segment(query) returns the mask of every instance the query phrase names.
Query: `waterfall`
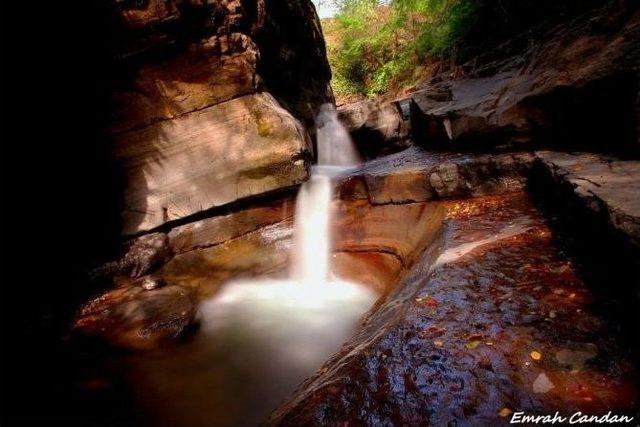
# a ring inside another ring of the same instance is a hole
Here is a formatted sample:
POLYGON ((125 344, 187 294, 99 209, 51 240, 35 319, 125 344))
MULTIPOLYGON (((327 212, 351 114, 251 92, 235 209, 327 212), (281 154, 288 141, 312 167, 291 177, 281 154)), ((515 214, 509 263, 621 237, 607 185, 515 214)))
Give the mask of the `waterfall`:
POLYGON ((337 112, 332 104, 323 104, 320 109, 315 122, 317 130, 318 164, 320 166, 348 167, 346 168, 357 166, 360 162, 360 156, 347 130, 338 119, 337 112))
MULTIPOLYGON (((211 402, 212 418, 219 415, 218 408, 242 404, 245 412, 237 416, 236 425, 256 425, 305 378, 309 377, 356 329, 361 317, 373 304, 377 295, 367 287, 331 277, 331 205, 333 189, 333 179, 359 163, 359 159, 347 132, 339 123, 333 105, 321 107, 317 120, 320 165, 312 167, 310 179, 302 185, 297 200, 291 270, 289 279, 240 279, 225 283, 217 294, 200 304, 201 326, 197 337, 192 341, 185 366, 206 366, 209 370, 206 377, 209 388, 202 388, 202 369, 162 371, 162 375, 145 375, 150 379, 179 385, 180 408, 190 405, 194 395, 201 401, 211 402), (226 390, 239 390, 235 393, 219 392, 226 390)), ((175 402, 177 396, 173 394, 158 400, 175 402)), ((163 393, 164 387, 150 387, 153 392, 163 393)), ((176 361, 170 356, 165 362, 173 367, 176 361)), ((141 364, 145 370, 151 364, 146 360, 141 364)))
POLYGON ((300 283, 317 286, 329 280, 330 234, 329 222, 331 194, 331 181, 329 176, 317 174, 312 174, 309 180, 301 188, 297 198, 292 259, 292 278, 300 283))
POLYGON ((312 168, 310 179, 302 185, 297 198, 296 207, 294 242, 292 257, 291 278, 303 284, 317 286, 329 281, 329 264, 331 248, 330 229, 330 207, 332 195, 332 178, 341 175, 359 163, 360 158, 348 132, 339 121, 335 107, 331 104, 323 104, 316 119, 318 156, 318 166, 312 168))

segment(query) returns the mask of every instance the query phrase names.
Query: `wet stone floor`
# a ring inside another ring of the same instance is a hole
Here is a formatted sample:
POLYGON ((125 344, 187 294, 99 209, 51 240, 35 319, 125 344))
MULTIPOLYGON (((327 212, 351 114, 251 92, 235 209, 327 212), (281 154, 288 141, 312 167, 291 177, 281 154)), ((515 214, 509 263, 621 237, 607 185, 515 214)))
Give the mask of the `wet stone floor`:
POLYGON ((529 196, 523 192, 442 203, 447 207, 443 252, 418 262, 400 285, 365 320, 361 331, 315 375, 300 386, 297 393, 271 416, 270 423, 276 425, 507 425, 514 412, 568 416, 579 411, 584 414, 603 415, 608 412, 638 416, 638 374, 628 326, 618 322, 607 293, 595 293, 581 278, 578 270, 556 245, 551 231, 529 196))

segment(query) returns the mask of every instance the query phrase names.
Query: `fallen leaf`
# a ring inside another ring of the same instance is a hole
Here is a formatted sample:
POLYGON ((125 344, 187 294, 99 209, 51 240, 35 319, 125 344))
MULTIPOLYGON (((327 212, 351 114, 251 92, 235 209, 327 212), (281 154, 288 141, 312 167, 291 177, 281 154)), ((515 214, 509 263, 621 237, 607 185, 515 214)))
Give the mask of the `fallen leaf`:
POLYGON ((533 384, 533 389, 534 393, 546 393, 550 390, 555 387, 553 383, 549 380, 545 373, 540 373, 535 380, 533 384))
POLYGON ((542 358, 542 354, 540 352, 536 351, 532 351, 530 354, 530 357, 534 360, 538 361, 542 358))
POLYGON ((498 416, 505 418, 512 414, 514 412, 508 408, 505 407, 500 410, 498 414, 500 415, 498 416))
POLYGON ((437 307, 438 305, 438 301, 435 299, 431 297, 425 297, 427 298, 423 298, 421 302, 426 305, 432 307, 437 307))
POLYGON ((471 341, 465 344, 465 347, 470 350, 477 348, 481 343, 481 341, 479 340, 473 340, 475 341, 471 341))

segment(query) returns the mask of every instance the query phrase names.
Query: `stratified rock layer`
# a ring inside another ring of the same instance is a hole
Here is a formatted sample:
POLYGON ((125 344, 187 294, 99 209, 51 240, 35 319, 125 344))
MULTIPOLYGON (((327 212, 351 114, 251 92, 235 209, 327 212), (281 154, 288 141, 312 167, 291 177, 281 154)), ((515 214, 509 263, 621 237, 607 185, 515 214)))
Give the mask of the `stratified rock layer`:
POLYGON ((544 35, 535 47, 512 58, 495 64, 486 64, 475 69, 465 78, 440 81, 410 95, 412 131, 415 142, 427 146, 469 145, 475 148, 508 145, 545 144, 558 149, 570 148, 639 154, 637 97, 639 85, 638 72, 640 65, 640 13, 631 2, 611 3, 608 9, 584 16, 544 35))
POLYGON ((115 30, 111 45, 115 62, 112 92, 113 107, 110 134, 115 142, 114 156, 122 165, 124 180, 123 234, 135 234, 150 230, 177 219, 240 199, 295 185, 306 179, 306 161, 310 143, 307 131, 320 105, 334 100, 329 86, 330 74, 318 19, 311 1, 266 2, 262 0, 198 2, 154 1, 146 2, 113 2, 106 7, 115 30))
MULTIPOLYGON (((111 275, 118 286, 87 303, 76 320, 75 331, 81 334, 99 338, 113 345, 133 349, 153 348, 175 341, 183 336, 195 322, 195 306, 201 299, 215 294, 230 279, 258 277, 286 277, 292 246, 294 200, 286 199, 207 218, 174 228, 168 233, 155 233, 132 240, 122 260, 109 264, 102 272, 111 275), (161 255, 164 263, 156 264, 161 255), (133 277, 140 274, 147 274, 140 278, 133 277), (174 307, 182 308, 178 314, 174 307)), ((370 205, 367 200, 345 200, 335 199, 332 207, 333 227, 333 274, 345 280, 357 281, 383 294, 390 292, 424 249, 439 238, 444 211, 436 204, 412 203, 402 205, 370 205)))
POLYGON ((466 197, 507 192, 521 189, 525 181, 525 175, 533 160, 533 155, 526 153, 511 153, 496 155, 482 155, 451 153, 437 153, 425 151, 417 147, 412 147, 407 150, 366 163, 363 167, 345 178, 340 188, 340 197, 344 199, 367 199, 373 204, 418 202, 441 198, 466 197))
POLYGON ((242 97, 169 121, 162 121, 142 129, 117 135, 115 156, 122 162, 127 182, 125 194, 124 232, 130 234, 149 229, 212 207, 223 205, 241 198, 295 185, 306 179, 307 171, 303 157, 307 140, 305 129, 268 94, 262 93, 242 97))
POLYGON ((541 167, 551 178, 556 191, 566 187, 579 204, 590 211, 596 216, 605 219, 610 227, 620 233, 640 249, 640 161, 622 160, 590 153, 569 153, 542 151, 536 153, 537 165, 541 167))

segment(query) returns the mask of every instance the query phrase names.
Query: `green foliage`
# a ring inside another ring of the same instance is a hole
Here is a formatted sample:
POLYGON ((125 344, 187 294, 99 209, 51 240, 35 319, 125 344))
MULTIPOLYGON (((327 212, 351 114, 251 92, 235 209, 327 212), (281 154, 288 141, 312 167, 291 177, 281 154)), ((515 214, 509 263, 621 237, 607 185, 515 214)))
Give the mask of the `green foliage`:
POLYGON ((463 36, 473 16, 479 0, 339 0, 340 13, 324 28, 328 36, 329 57, 334 73, 334 90, 338 96, 359 93, 370 96, 386 92, 392 84, 398 86, 412 84, 414 69, 428 57, 446 58, 455 52, 456 41, 463 36))

